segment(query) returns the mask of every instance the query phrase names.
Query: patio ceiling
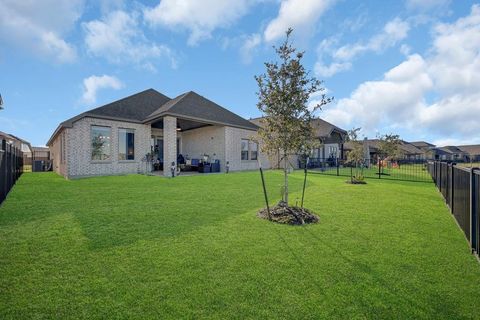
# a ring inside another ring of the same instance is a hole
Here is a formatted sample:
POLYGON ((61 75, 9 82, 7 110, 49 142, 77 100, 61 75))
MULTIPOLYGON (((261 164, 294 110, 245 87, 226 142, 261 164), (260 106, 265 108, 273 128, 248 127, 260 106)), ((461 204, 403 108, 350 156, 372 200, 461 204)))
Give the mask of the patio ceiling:
MULTIPOLYGON (((185 119, 177 118, 177 128, 181 129, 181 131, 184 131, 191 130, 207 126, 211 126, 212 124, 190 120, 185 119)), ((157 121, 151 124, 152 128, 153 128, 163 129, 163 118, 162 118, 157 121)))

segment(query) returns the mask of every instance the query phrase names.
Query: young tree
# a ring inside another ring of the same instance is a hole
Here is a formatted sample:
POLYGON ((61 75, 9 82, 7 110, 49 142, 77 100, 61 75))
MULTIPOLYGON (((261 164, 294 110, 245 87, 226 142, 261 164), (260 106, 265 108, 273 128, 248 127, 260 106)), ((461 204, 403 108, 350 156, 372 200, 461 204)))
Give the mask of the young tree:
POLYGON ((303 52, 299 52, 291 45, 290 38, 293 29, 289 28, 286 33, 286 40, 278 47, 274 47, 280 61, 265 63, 266 71, 263 75, 255 76, 259 89, 257 106, 264 116, 263 122, 258 134, 262 142, 262 151, 271 157, 279 152, 284 165, 284 200, 288 206, 288 157, 295 154, 299 154, 307 150, 311 150, 315 143, 311 122, 315 111, 332 100, 323 93, 326 89, 321 86, 322 82, 315 78, 310 76, 302 64, 303 52), (322 92, 319 102, 312 108, 307 105, 311 95, 317 92, 322 92))
MULTIPOLYGON (((364 161, 365 160, 363 143, 358 140, 358 133, 362 128, 355 128, 348 131, 347 140, 351 144, 352 148, 347 154, 347 163, 355 166, 355 179, 360 178, 359 168, 364 161)), ((354 177, 351 177, 352 182, 354 177)))
POLYGON ((403 154, 400 146, 402 142, 401 141, 399 135, 391 134, 387 134, 377 137, 379 138, 378 151, 382 161, 388 158, 393 159, 397 159, 401 158, 403 154))

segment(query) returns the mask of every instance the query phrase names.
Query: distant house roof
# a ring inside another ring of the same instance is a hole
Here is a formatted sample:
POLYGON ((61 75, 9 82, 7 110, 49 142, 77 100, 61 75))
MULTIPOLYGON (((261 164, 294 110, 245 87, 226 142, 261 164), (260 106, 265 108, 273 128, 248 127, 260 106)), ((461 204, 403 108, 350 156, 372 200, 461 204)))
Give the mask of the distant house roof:
POLYGON ((470 155, 480 155, 480 144, 476 145, 464 145, 458 146, 458 149, 464 152, 469 154, 470 155))
MULTIPOLYGON (((0 138, 13 141, 19 143, 18 145, 20 148, 21 144, 28 146, 26 147, 31 150, 31 144, 27 141, 23 139, 16 136, 17 135, 10 134, 0 131, 0 138)), ((21 150, 24 151, 26 150, 21 150)))
POLYGON ((317 118, 312 121, 312 125, 316 136, 319 137, 325 137, 329 136, 332 132, 336 131, 343 135, 347 135, 347 131, 340 128, 320 118, 317 118))
POLYGON ((73 123, 85 117, 89 117, 107 119, 139 123, 151 123, 166 115, 171 115, 183 118, 205 122, 211 124, 219 124, 253 130, 257 130, 259 128, 245 119, 192 91, 183 94, 172 100, 168 97, 153 89, 149 89, 138 93, 91 110, 84 112, 61 123, 55 131, 47 143, 49 145, 60 131, 66 127, 72 127, 73 123))
MULTIPOLYGON (((399 147, 405 155, 410 155, 423 154, 424 152, 423 150, 415 146, 411 143, 402 140, 400 143, 399 147)), ((367 144, 369 148, 370 152, 378 152, 380 140, 378 139, 370 139, 366 140, 362 140, 360 141, 363 145, 367 144)), ((353 143, 351 142, 346 142, 344 145, 344 150, 351 150, 353 147, 353 143)))
POLYGON ((45 151, 49 151, 49 148, 47 147, 32 147, 33 152, 34 151, 41 152, 45 151))
POLYGON ((452 154, 459 153, 463 153, 463 151, 457 147, 455 146, 446 146, 442 147, 436 148, 436 150, 440 150, 445 152, 448 153, 452 154))
MULTIPOLYGON (((312 125, 314 132, 315 136, 321 138, 330 136, 332 132, 337 132, 342 135, 347 135, 347 131, 344 130, 320 118, 316 118, 312 120, 312 125)), ((250 121, 258 126, 262 126, 262 119, 264 119, 264 117, 260 117, 256 118, 250 119, 250 121)))
POLYGON ((411 144, 417 147, 422 148, 431 148, 436 146, 432 144, 424 141, 415 141, 413 142, 408 142, 411 144))

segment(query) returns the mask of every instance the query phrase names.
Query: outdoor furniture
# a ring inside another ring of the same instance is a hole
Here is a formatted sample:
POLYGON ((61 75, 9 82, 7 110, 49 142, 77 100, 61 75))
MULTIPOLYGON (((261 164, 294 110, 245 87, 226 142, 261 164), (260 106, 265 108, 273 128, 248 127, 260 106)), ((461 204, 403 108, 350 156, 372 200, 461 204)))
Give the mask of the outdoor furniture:
POLYGON ((200 160, 198 159, 191 159, 191 166, 190 164, 191 170, 198 170, 200 162, 200 160))
POLYGON ((201 173, 210 173, 211 171, 211 164, 209 163, 201 163, 198 168, 198 172, 201 173))
POLYGON ((215 160, 215 162, 211 164, 211 172, 220 172, 220 160, 216 159, 218 160, 215 160))

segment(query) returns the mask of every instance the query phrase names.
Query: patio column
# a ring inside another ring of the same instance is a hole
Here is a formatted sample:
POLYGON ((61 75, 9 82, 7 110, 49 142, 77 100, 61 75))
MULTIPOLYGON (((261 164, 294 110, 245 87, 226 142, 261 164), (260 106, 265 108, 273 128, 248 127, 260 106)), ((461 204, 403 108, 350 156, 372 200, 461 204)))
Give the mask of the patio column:
POLYGON ((177 156, 176 152, 177 148, 177 117, 165 116, 163 119, 163 136, 164 146, 163 150, 164 168, 163 172, 165 177, 171 177, 171 167, 173 161, 176 168, 177 156))

